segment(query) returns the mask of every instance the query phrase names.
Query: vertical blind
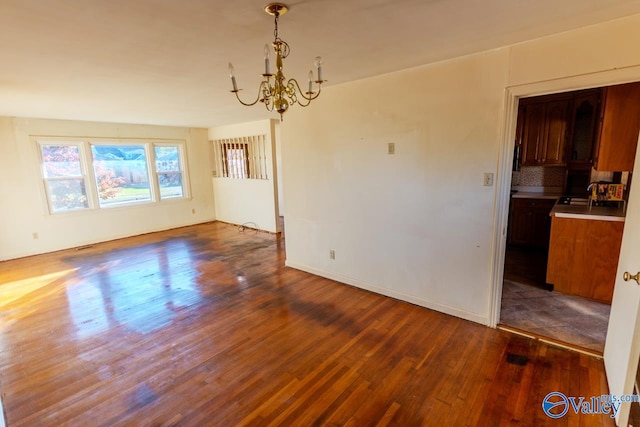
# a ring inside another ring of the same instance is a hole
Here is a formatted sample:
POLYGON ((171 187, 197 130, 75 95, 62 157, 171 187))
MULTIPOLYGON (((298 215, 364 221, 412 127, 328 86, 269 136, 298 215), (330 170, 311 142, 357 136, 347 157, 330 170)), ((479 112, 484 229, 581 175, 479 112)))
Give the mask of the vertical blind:
POLYGON ((213 148, 215 168, 215 176, 220 177, 238 179, 260 179, 264 180, 268 179, 267 172, 267 151, 266 135, 258 135, 254 136, 249 136, 233 138, 219 139, 213 141, 213 148))

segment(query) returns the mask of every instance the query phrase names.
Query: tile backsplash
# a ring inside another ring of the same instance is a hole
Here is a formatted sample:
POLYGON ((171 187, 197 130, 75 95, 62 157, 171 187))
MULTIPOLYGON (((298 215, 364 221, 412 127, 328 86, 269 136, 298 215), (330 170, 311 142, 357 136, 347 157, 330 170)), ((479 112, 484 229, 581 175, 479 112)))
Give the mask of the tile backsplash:
MULTIPOLYGON (((513 171, 511 187, 520 191, 526 191, 537 192, 542 191, 557 192, 561 192, 565 191, 565 180, 567 177, 567 169, 563 167, 524 166, 518 171, 513 171)), ((585 190, 589 182, 613 182, 614 172, 599 172, 592 168, 588 177, 584 184, 585 190)), ((623 177, 622 182, 626 186, 628 173, 623 177)))
POLYGON ((519 171, 512 172, 512 186, 523 187, 563 187, 566 174, 566 168, 562 167, 525 166, 522 166, 519 171))
POLYGON ((606 182, 613 182, 613 177, 614 173, 605 171, 600 172, 595 170, 596 169, 592 169, 591 172, 591 177, 590 181, 593 182, 603 181, 606 182))

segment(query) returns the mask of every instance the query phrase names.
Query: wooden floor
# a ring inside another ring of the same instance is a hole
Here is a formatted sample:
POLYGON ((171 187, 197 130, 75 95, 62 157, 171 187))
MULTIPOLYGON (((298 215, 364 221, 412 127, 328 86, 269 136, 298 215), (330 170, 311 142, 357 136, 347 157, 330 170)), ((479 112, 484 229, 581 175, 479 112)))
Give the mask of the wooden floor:
POLYGON ((245 230, 221 223, 211 223, 102 244, 96 246, 0 263, 0 387, 8 426, 107 426, 122 425, 187 426, 280 425, 383 426, 614 425, 608 416, 568 414, 557 420, 549 419, 540 408, 543 397, 555 390, 571 396, 598 396, 607 392, 601 360, 442 314, 284 267, 284 239, 272 235, 245 230))

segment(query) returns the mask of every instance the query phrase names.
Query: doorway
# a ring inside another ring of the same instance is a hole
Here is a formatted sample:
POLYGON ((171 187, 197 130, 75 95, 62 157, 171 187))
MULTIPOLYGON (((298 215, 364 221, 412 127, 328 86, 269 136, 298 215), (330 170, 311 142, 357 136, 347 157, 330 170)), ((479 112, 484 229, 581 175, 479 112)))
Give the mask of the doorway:
POLYGON ((637 72, 627 70, 619 72, 605 72, 594 75, 555 80, 542 83, 525 85, 508 88, 506 99, 506 108, 505 137, 502 152, 497 208, 497 229, 501 230, 496 247, 494 270, 496 281, 494 285, 492 319, 495 326, 502 326, 504 317, 513 329, 527 331, 533 336, 550 338, 554 341, 592 350, 597 354, 602 354, 609 315, 609 305, 593 304, 593 301, 573 298, 556 298, 563 295, 545 290, 544 272, 546 265, 545 252, 526 251, 516 246, 509 246, 506 240, 511 198, 512 176, 512 166, 514 162, 514 147, 519 99, 543 94, 565 92, 617 84, 638 80, 637 72), (599 326, 588 331, 575 331, 576 323, 592 324, 598 322, 599 326), (591 334, 596 343, 585 341, 585 335, 591 334), (519 315, 522 322, 516 326, 513 317, 519 315), (556 317, 558 313, 563 314, 569 311, 573 312, 563 318, 556 317), (560 334, 564 321, 568 333, 560 334), (535 307, 536 300, 548 304, 535 307), (582 317, 588 318, 589 322, 576 321, 582 317), (523 310, 529 310, 530 316, 522 315, 523 310), (550 315, 545 319, 539 315, 545 312, 550 315), (507 307, 503 305, 505 298, 511 306, 507 307), (527 308, 525 303, 530 303, 535 306, 527 308))
MULTIPOLYGON (((575 247, 583 251, 586 244, 567 243, 574 236, 567 230, 556 234, 553 262, 549 264, 551 224, 551 212, 555 212, 562 196, 571 196, 571 203, 584 202, 581 206, 571 205, 585 214, 592 211, 588 202, 588 189, 591 182, 613 182, 614 172, 598 172, 593 167, 599 146, 604 150, 608 147, 604 138, 602 145, 598 144, 601 106, 606 95, 608 112, 615 107, 613 89, 592 88, 588 89, 522 98, 518 102, 515 143, 504 272, 500 325, 603 355, 612 295, 593 295, 585 291, 597 282, 601 286, 613 286, 616 265, 611 265, 605 282, 594 278, 582 282, 579 275, 563 275, 559 279, 553 275, 559 264, 571 270, 572 261, 566 257, 575 247), (557 284, 559 292, 547 283, 557 284), (551 275, 547 275, 548 264, 551 275)), ((620 245, 621 231, 619 235, 606 235, 596 243, 606 240, 620 245)), ((578 257, 581 270, 589 270, 588 256, 578 257)), ((586 227, 590 230, 604 218, 592 215, 589 223, 586 227)), ((576 219, 553 220, 556 228, 562 221, 581 222, 576 219)), ((627 167, 615 164, 609 167, 627 167)), ((621 230, 623 224, 615 224, 621 230)))
POLYGON ((574 295, 570 295, 551 290, 546 283, 545 276, 547 264, 547 251, 543 249, 533 249, 514 246, 508 246, 506 250, 500 326, 514 329, 536 337, 540 337, 590 353, 598 355, 603 354, 610 309, 609 304, 574 295))

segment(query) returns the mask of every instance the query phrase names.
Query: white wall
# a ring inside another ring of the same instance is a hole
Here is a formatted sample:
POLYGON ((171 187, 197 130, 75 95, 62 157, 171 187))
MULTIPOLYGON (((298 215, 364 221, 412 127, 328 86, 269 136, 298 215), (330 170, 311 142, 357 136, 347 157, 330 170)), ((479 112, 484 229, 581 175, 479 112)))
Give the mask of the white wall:
POLYGON ((282 126, 285 197, 287 204, 287 265, 299 268, 481 322, 486 322, 494 203, 494 187, 482 187, 483 172, 495 173, 499 148, 501 114, 508 69, 508 51, 500 50, 329 88, 308 110, 293 109, 282 126), (387 155, 387 145, 394 141, 396 154, 387 155), (336 261, 329 260, 329 250, 336 250, 336 261))
POLYGON ((278 205, 278 210, 279 216, 286 216, 285 207, 282 182, 283 184, 282 173, 282 148, 280 126, 278 121, 275 125, 275 146, 276 158, 275 162, 277 183, 278 205))
POLYGON ((212 159, 205 129, 196 129, 169 127, 0 117, 0 146, 3 154, 0 159, 0 260, 42 253, 192 224, 215 220, 211 181, 212 159), (159 203, 49 215, 47 206, 36 143, 30 138, 36 136, 90 137, 186 140, 187 161, 190 177, 191 197, 187 199, 169 200, 159 203), (38 238, 34 240, 33 233, 38 233, 38 238))
MULTIPOLYGON (((640 15, 471 56, 328 88, 309 109, 291 109, 282 125, 284 197, 287 203, 287 265, 490 325, 494 283, 499 273, 495 255, 505 237, 494 241, 494 228, 503 229, 498 219, 509 189, 482 186, 482 173, 500 171, 501 159, 508 159, 505 120, 516 119, 505 107, 506 91, 525 84, 530 94, 582 87, 581 72, 587 75, 640 63, 640 54, 630 43, 640 39, 640 15), (548 80, 574 77, 569 83, 549 89, 548 80), (387 155, 387 142, 396 142, 396 155, 387 155), (329 260, 329 250, 336 251, 336 261, 329 260)), ((508 186, 509 178, 496 177, 508 186)))
POLYGON ((216 218, 221 221, 236 224, 254 223, 249 226, 274 233, 281 231, 278 216, 278 189, 276 169, 276 129, 277 123, 274 119, 219 127, 209 129, 209 140, 266 135, 267 175, 268 179, 264 180, 250 179, 236 179, 220 177, 213 177, 213 189, 215 197, 216 218))

